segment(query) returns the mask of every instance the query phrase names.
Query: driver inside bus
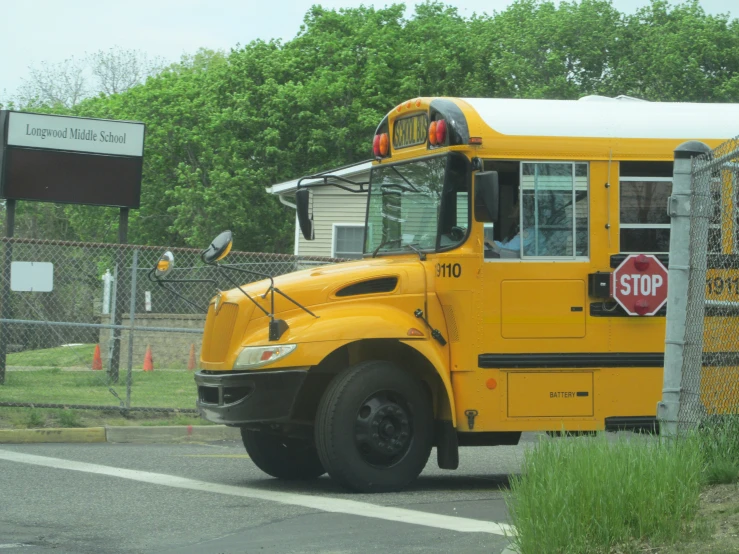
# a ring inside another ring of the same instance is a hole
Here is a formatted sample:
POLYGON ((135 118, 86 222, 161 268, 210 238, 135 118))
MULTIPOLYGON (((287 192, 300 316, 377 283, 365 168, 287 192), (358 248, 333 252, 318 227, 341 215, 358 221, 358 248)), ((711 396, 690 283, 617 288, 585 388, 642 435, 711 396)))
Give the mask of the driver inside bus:
POLYGON ((509 218, 511 222, 508 235, 501 240, 485 241, 485 249, 493 254, 491 257, 504 258, 520 258, 521 252, 521 239, 523 234, 524 247, 528 247, 531 243, 533 238, 533 234, 529 228, 525 228, 521 234, 520 225, 520 213, 519 204, 517 201, 513 206, 509 214, 509 218))

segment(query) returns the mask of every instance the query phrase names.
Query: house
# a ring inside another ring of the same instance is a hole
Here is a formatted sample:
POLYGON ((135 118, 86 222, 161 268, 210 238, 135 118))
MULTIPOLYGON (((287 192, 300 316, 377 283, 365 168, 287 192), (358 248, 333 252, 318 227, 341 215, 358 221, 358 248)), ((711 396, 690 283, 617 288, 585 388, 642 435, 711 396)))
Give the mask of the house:
MULTIPOLYGON (((361 258, 363 251, 364 229, 367 205, 367 192, 354 193, 332 186, 312 187, 312 204, 315 238, 312 242, 305 239, 299 229, 296 212, 295 219, 295 231, 294 254, 302 256, 315 256, 345 258, 361 258)), ((353 189, 360 188, 349 183, 365 183, 364 190, 367 191, 372 161, 364 161, 320 173, 319 175, 331 175, 342 179, 333 181, 353 189)), ((282 204, 296 210, 295 195, 299 178, 266 187, 267 192, 277 195, 282 204)), ((301 185, 320 182, 320 179, 304 179, 301 185)))

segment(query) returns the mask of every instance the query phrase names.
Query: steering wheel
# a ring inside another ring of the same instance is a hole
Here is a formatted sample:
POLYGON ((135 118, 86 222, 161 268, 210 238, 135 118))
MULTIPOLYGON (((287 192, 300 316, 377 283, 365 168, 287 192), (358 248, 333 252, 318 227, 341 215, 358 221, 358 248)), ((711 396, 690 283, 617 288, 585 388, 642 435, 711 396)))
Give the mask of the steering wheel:
POLYGON ((449 233, 450 238, 455 241, 461 241, 465 236, 467 231, 466 228, 461 227, 457 226, 451 226, 449 233))
POLYGON ((488 241, 484 241, 484 258, 500 258, 500 252, 495 249, 488 241))

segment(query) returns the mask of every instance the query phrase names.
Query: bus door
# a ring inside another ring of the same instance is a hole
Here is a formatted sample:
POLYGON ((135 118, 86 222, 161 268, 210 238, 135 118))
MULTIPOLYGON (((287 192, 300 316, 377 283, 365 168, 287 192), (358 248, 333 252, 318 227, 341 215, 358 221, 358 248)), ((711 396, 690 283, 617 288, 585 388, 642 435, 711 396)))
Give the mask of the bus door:
POLYGON ((478 366, 486 385, 493 380, 499 389, 496 402, 478 409, 482 424, 486 416, 492 421, 511 418, 566 417, 593 417, 593 376, 591 371, 571 371, 586 362, 582 353, 586 352, 587 275, 589 271, 589 163, 546 161, 540 162, 486 161, 485 170, 498 172, 500 189, 500 212, 496 225, 485 224, 485 248, 482 279, 483 325, 478 366), (564 397, 551 396, 564 392, 564 397))

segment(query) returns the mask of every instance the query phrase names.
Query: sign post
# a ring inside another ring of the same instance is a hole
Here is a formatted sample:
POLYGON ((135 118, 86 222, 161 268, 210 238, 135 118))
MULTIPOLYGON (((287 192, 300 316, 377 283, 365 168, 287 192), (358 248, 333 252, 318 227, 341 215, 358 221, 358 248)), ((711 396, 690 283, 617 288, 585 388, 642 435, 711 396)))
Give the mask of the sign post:
POLYGON ((626 257, 622 263, 614 270, 612 277, 612 286, 613 296, 617 303, 631 316, 653 316, 663 307, 667 299, 668 272, 655 255, 633 254, 626 257))
MULTIPOLYGON (((10 319, 12 315, 10 303, 10 287, 12 255, 13 243, 6 240, 3 251, 3 256, 0 260, 0 275, 2 275, 2 284, 0 291, 2 294, 0 312, 0 316, 4 320, 10 319)), ((0 385, 5 383, 7 352, 7 347, 9 340, 9 328, 7 323, 3 322, 0 325, 0 385)), ((5 234, 6 238, 11 239, 14 234, 15 212, 15 200, 10 199, 6 201, 6 227, 5 234)))

